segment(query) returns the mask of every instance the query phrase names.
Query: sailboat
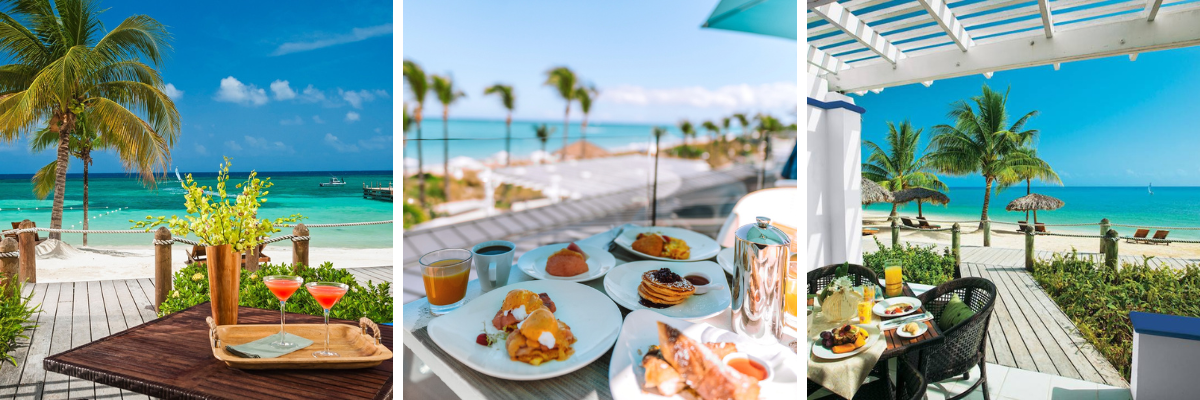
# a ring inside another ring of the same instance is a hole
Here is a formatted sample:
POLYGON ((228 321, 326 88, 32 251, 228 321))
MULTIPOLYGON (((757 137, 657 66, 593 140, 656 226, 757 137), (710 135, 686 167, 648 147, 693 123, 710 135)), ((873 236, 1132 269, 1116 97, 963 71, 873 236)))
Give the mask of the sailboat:
POLYGON ((1149 195, 1153 195, 1154 193, 1152 189, 1152 183, 1150 183, 1148 187, 1148 189, 1149 195))

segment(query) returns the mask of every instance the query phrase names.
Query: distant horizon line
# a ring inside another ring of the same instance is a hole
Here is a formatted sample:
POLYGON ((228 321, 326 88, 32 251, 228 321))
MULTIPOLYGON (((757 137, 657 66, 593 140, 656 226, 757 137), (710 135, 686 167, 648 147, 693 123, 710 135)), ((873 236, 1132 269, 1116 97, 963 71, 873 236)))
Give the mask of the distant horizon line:
MULTIPOLYGON (((394 174, 394 170, 349 170, 339 171, 331 170, 309 171, 256 171, 259 175, 266 174, 298 175, 315 174, 371 174, 390 175, 394 174)), ((103 178, 124 177, 135 178, 136 174, 121 172, 89 172, 89 178, 103 178)), ((0 174, 0 179, 24 179, 33 177, 36 173, 28 173, 24 174, 0 174)), ((180 174, 191 174, 197 176, 216 176, 219 172, 196 172, 180 171, 180 174)), ((83 178, 83 173, 68 173, 67 178, 83 178)), ((230 175, 239 174, 248 174, 253 171, 230 171, 230 175)), ((173 174, 174 170, 164 172, 164 175, 173 174)))
MULTIPOLYGON (((654 125, 663 125, 669 128, 677 126, 678 122, 612 122, 600 120, 594 120, 588 119, 589 126, 596 125, 622 125, 631 126, 654 125)), ((466 121, 489 122, 505 122, 505 117, 492 118, 488 117, 450 117, 449 121, 466 121)), ((514 118, 512 122, 532 122, 562 125, 562 120, 539 120, 514 118)), ((425 117, 422 122, 434 121, 441 122, 441 118, 431 118, 425 117)), ((742 128, 734 120, 729 128, 742 128)), ((582 124, 582 120, 571 120, 570 122, 574 124, 582 124)), ((747 113, 748 119, 752 119, 751 113, 747 113)), ((692 121, 703 121, 707 119, 695 119, 692 121)), ((714 122, 720 122, 716 119, 708 119, 714 122)))

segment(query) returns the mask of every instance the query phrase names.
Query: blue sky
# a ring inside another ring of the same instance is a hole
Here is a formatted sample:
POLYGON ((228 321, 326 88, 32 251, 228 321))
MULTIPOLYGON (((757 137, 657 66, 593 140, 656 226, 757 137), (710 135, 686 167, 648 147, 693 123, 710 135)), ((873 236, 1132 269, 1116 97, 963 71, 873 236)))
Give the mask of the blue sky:
MULTIPOLYGON (((1066 63, 1057 72, 1050 66, 996 72, 990 80, 979 75, 936 81, 929 89, 919 84, 888 88, 880 93, 852 97, 868 111, 863 117, 863 138, 881 143, 886 133, 886 121, 911 120, 915 126, 925 128, 922 142, 927 143, 934 125, 949 122, 945 116, 952 102, 978 95, 985 83, 995 89, 1011 88, 1008 106, 1010 115, 1021 115, 1034 109, 1041 113, 1026 126, 1041 131, 1038 153, 1057 170, 1066 186, 1144 186, 1152 182, 1155 186, 1200 186, 1200 128, 1196 98, 1200 90, 1200 76, 1195 73, 1200 61, 1200 47, 1141 53, 1133 63, 1125 56, 1066 63)), ((977 175, 965 177, 941 177, 951 186, 983 187, 983 179, 977 175)))
MULTIPOLYGON (((215 171, 223 155, 233 157, 234 170, 280 171, 392 170, 392 5, 390 1, 291 1, 285 6, 272 2, 238 1, 183 2, 134 0, 102 1, 104 25, 112 28, 131 15, 146 14, 169 26, 174 50, 161 70, 181 116, 182 128, 173 153, 173 165, 184 171, 215 171)), ((55 157, 51 151, 30 155, 25 141, 0 145, 0 158, 5 159, 2 173, 32 173, 55 157)), ((112 154, 96 156, 93 172, 121 172, 120 164, 112 154)), ((72 161, 71 172, 81 172, 81 164, 72 161)))
MULTIPOLYGON (((505 114, 497 97, 481 95, 484 88, 498 82, 513 84, 517 99, 516 119, 561 121, 564 105, 551 88, 543 86, 545 70, 564 64, 602 92, 594 104, 591 120, 599 122, 643 122, 675 124, 680 118, 716 119, 734 112, 770 112, 789 122, 795 121, 797 54, 795 41, 744 33, 700 28, 718 1, 704 0, 581 2, 544 0, 517 2, 476 1, 462 2, 406 2, 404 10, 404 56, 421 64, 428 73, 451 74, 469 97, 451 108, 451 117, 502 119, 505 114)), ((440 118, 442 107, 435 102, 426 109, 427 118, 440 118)), ((578 105, 573 107, 572 120, 579 120, 578 105)))

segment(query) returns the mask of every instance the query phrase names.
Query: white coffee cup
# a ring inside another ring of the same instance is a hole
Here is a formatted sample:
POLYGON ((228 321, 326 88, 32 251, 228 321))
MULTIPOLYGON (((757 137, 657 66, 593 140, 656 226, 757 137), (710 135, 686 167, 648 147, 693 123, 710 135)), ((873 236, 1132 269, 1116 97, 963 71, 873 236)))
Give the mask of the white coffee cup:
POLYGON ((515 244, 508 241, 493 240, 480 243, 472 247, 473 263, 483 294, 495 288, 507 285, 515 251, 515 244))

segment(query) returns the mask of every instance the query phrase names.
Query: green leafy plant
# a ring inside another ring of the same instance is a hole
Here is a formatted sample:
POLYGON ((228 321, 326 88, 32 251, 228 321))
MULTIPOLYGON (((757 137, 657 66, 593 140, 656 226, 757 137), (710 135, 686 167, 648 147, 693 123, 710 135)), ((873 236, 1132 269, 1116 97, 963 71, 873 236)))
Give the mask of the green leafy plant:
POLYGON ((137 228, 144 228, 148 231, 160 225, 167 225, 174 236, 185 236, 190 233, 198 237, 202 243, 209 246, 232 245, 235 252, 241 253, 258 245, 263 238, 280 231, 277 227, 289 223, 294 223, 304 218, 298 214, 273 220, 257 218, 258 209, 267 201, 268 190, 272 185, 270 178, 259 179, 253 170, 246 181, 234 186, 242 191, 231 201, 226 190, 229 177, 230 158, 225 157, 219 171, 215 197, 210 187, 199 185, 189 173, 181 185, 185 192, 185 204, 188 215, 181 218, 176 216, 155 218, 148 215, 144 221, 129 220, 137 228))
MULTIPOLYGON (((35 328, 31 316, 35 313, 40 311, 40 306, 31 306, 30 302, 33 296, 32 289, 27 296, 13 295, 7 295, 0 296, 0 355, 3 359, 16 366, 18 361, 9 353, 17 344, 17 339, 28 339, 24 332, 29 329, 35 328)), ((13 290, 17 293, 21 293, 24 285, 19 283, 13 290)))
MULTIPOLYGON (((301 266, 294 271, 291 264, 265 264, 257 271, 241 270, 239 293, 239 305, 243 306, 275 310, 279 310, 279 300, 267 289, 262 278, 269 275, 296 275, 304 278, 305 282, 338 282, 346 284, 351 288, 331 310, 331 318, 355 320, 366 317, 378 323, 393 322, 394 298, 389 292, 391 287, 389 282, 376 283, 368 281, 366 286, 359 284, 352 273, 346 270, 333 268, 332 264, 327 262, 315 268, 301 266)), ((174 273, 173 287, 166 300, 160 307, 159 316, 171 314, 210 300, 207 268, 205 264, 192 264, 174 273)), ((286 311, 320 316, 324 311, 306 290, 300 289, 286 303, 286 311)))
POLYGON ((1153 263, 1151 257, 1145 257, 1141 263, 1125 263, 1118 268, 1104 267, 1100 260, 1070 252, 1035 261, 1032 277, 1077 327, 1081 336, 1087 340, 1116 367, 1126 379, 1130 379, 1132 354, 1132 325, 1128 315, 1132 311, 1137 311, 1193 317, 1200 317, 1200 276, 1200 267, 1192 265, 1179 269, 1153 263))
POLYGON ((954 258, 949 249, 945 249, 940 253, 934 250, 934 246, 923 246, 906 243, 901 246, 894 247, 885 246, 876 238, 875 240, 879 250, 875 252, 864 254, 864 264, 879 276, 883 276, 884 263, 889 260, 898 260, 902 266, 903 278, 904 282, 931 285, 938 285, 953 279, 954 273, 954 258))

